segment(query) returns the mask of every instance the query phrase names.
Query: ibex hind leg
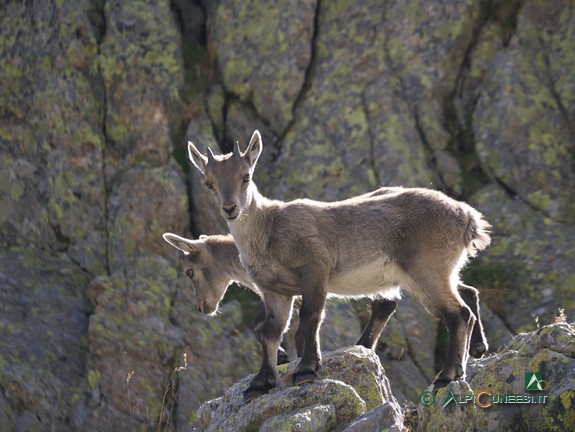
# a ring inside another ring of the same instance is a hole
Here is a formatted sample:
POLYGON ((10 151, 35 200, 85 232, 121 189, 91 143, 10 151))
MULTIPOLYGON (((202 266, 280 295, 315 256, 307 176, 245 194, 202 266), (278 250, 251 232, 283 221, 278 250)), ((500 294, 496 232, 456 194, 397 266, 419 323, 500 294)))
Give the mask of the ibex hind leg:
POLYGON ((378 298, 371 301, 371 313, 370 318, 360 338, 356 343, 356 345, 360 345, 370 349, 374 349, 381 333, 392 315, 395 311, 398 303, 392 300, 378 298))
POLYGON ((465 375, 466 365, 469 354, 468 348, 473 325, 476 319, 469 307, 463 303, 454 311, 446 310, 438 314, 447 327, 449 335, 447 355, 441 372, 438 375, 434 382, 434 391, 445 386, 450 382, 459 379, 464 379, 465 375))
POLYGON ((478 290, 472 287, 459 282, 458 287, 459 293, 464 301, 476 317, 475 323, 473 327, 469 349, 469 354, 475 358, 481 358, 487 351, 489 347, 481 320, 478 290))
MULTIPOLYGON (((261 310, 252 322, 252 329, 257 341, 261 344, 262 342, 261 330, 266 320, 266 315, 265 308, 262 308, 261 310)), ((284 364, 289 362, 289 358, 288 354, 282 346, 280 345, 278 349, 277 358, 277 364, 279 365, 284 364)))
POLYGON ((417 279, 417 287, 414 292, 429 312, 442 321, 446 325, 448 332, 448 351, 442 369, 434 381, 434 390, 444 387, 451 382, 464 377, 469 351, 469 346, 472 330, 476 320, 475 315, 462 299, 457 290, 457 286, 451 286, 450 277, 440 277, 436 276, 433 280, 427 276, 417 279))

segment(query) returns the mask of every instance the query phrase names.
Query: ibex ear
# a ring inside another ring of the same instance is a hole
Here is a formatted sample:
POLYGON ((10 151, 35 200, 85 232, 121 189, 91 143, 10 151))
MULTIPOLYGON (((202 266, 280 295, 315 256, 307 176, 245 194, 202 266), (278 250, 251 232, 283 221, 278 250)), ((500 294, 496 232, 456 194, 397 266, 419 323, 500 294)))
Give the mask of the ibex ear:
POLYGON ((188 148, 189 158, 196 168, 205 175, 205 168, 208 162, 208 158, 199 152, 198 150, 191 141, 188 141, 188 148))
POLYGON ((258 130, 255 130, 251 138, 248 146, 246 150, 243 155, 247 159, 249 163, 252 168, 254 167, 262 151, 263 147, 262 139, 260 134, 258 130))
POLYGON ((200 249, 194 244, 193 240, 187 239, 171 233, 164 233, 163 236, 164 240, 174 247, 182 251, 187 254, 196 255, 200 254, 200 249))

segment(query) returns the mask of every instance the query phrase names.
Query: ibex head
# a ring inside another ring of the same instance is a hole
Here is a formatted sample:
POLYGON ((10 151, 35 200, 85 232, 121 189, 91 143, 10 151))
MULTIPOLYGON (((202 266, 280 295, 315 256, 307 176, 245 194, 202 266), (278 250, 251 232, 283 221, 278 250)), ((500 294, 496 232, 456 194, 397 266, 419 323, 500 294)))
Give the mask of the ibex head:
POLYGON ((261 134, 256 130, 253 134, 246 151, 242 153, 237 142, 234 146, 233 152, 225 155, 214 155, 208 147, 207 157, 199 152, 192 142, 188 142, 189 157, 194 165, 204 176, 204 184, 210 191, 219 207, 221 215, 228 221, 232 221, 241 216, 251 203, 254 187, 252 180, 252 175, 257 161, 263 148, 261 134))
POLYGON ((193 240, 181 237, 175 234, 169 233, 163 233, 164 240, 174 247, 179 250, 180 262, 181 270, 193 284, 196 294, 196 304, 199 311, 205 314, 212 315, 216 313, 220 302, 223 298, 231 281, 230 278, 221 272, 209 244, 205 241, 205 236, 201 236, 199 240, 193 240))

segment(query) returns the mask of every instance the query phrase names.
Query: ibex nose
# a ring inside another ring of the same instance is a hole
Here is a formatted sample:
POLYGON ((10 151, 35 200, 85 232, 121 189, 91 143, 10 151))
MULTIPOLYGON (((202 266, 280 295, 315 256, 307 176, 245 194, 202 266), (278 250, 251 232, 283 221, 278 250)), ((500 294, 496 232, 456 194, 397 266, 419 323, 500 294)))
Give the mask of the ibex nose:
POLYGON ((238 206, 234 204, 234 205, 227 207, 223 207, 223 209, 230 217, 234 211, 237 207, 238 206))
POLYGON ((198 312, 204 313, 204 302, 202 300, 198 299, 197 300, 196 304, 198 312))

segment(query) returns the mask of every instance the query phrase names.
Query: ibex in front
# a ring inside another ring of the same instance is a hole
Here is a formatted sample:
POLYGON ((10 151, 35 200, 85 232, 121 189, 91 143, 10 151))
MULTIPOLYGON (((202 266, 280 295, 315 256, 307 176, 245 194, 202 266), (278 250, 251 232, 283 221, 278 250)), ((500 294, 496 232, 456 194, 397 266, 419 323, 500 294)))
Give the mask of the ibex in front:
POLYGON ((449 332, 449 344, 446 360, 434 383, 436 389, 458 378, 464 378, 472 331, 477 318, 460 294, 462 287, 475 290, 460 283, 459 271, 469 257, 486 248, 490 242, 489 225, 478 211, 464 203, 456 201, 437 191, 419 188, 396 188, 382 195, 360 197, 329 203, 304 199, 287 202, 267 199, 259 193, 252 179, 255 166, 263 147, 260 133, 255 131, 246 150, 242 154, 237 143, 232 154, 215 156, 209 148, 207 157, 200 153, 191 142, 188 147, 190 159, 204 175, 205 185, 212 193, 222 215, 226 220, 240 254, 241 261, 250 278, 261 291, 266 311, 266 317, 260 332, 264 355, 261 367, 244 394, 244 399, 249 400, 267 392, 276 382, 277 350, 291 314, 294 296, 302 296, 299 332, 304 342, 303 355, 292 379, 296 385, 314 380, 321 365, 318 335, 327 296, 398 298, 400 289, 405 289, 414 295, 431 314, 444 322, 449 332))

